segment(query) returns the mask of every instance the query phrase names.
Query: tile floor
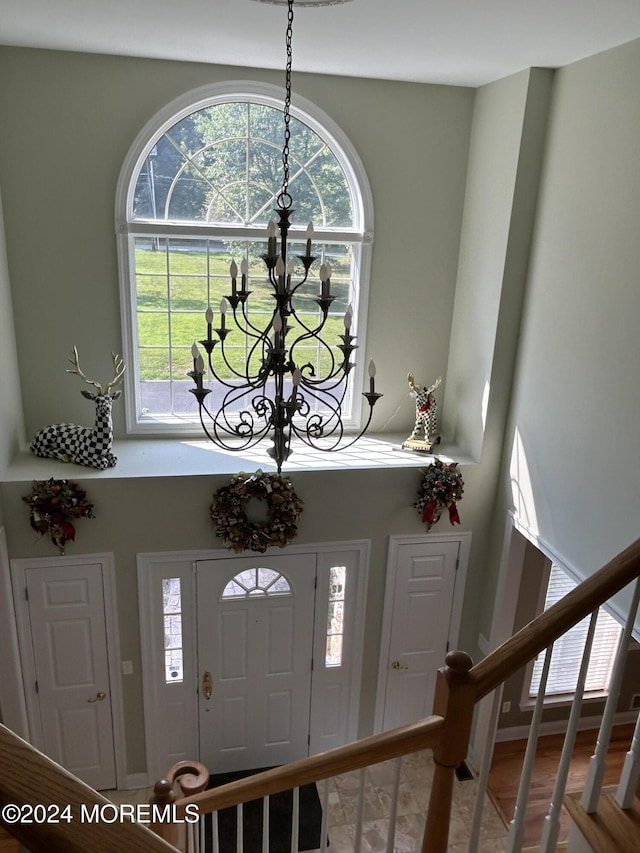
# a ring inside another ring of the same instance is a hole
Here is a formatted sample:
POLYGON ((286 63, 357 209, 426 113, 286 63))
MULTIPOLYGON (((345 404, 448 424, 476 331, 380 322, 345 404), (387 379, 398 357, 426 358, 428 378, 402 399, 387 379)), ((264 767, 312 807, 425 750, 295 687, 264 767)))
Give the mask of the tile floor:
MULTIPOLYGON (((433 763, 430 750, 407 756, 402 760, 394 848, 395 853, 420 853, 423 831, 433 769, 433 763)), ((385 853, 395 775, 395 760, 369 767, 365 772, 365 789, 361 853, 385 853)), ((330 853, 353 853, 359 803, 360 771, 335 777, 328 782, 328 832, 330 840, 330 853)), ((461 781, 455 779, 449 853, 467 853, 469 835, 477 787, 476 779, 461 781)), ((485 798, 481 840, 477 850, 470 853, 502 853, 507 832, 491 802, 485 798)), ((141 791, 111 791, 103 792, 106 797, 117 803, 147 802, 151 790, 141 791)), ((319 783, 320 796, 323 796, 322 783, 319 783)))

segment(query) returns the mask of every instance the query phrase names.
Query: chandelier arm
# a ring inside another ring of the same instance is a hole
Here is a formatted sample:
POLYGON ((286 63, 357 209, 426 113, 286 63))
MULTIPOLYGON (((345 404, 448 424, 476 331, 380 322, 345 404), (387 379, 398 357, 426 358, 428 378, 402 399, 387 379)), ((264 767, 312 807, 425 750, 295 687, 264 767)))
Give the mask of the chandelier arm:
MULTIPOLYGON (((203 402, 200 408, 200 420, 207 437, 221 448, 233 450, 240 450, 252 447, 259 443, 269 431, 271 427, 272 418, 261 412, 253 400, 252 404, 258 418, 264 421, 264 425, 259 429, 256 428, 256 419, 248 409, 244 409, 237 413, 233 413, 234 418, 238 419, 237 424, 229 420, 229 406, 246 393, 245 388, 236 388, 237 394, 226 393, 222 403, 214 414, 203 402), (221 431, 227 437, 242 440, 241 444, 236 447, 228 447, 220 436, 221 431), (208 415, 213 435, 204 420, 203 411, 208 415)), ((272 405, 270 401, 262 395, 261 399, 272 405)))
MULTIPOLYGON (((366 432, 372 420, 373 410, 374 403, 369 403, 369 414, 366 422, 359 432, 350 440, 345 443, 341 443, 345 429, 340 430, 340 438, 331 445, 326 448, 314 443, 311 437, 304 433, 296 429, 294 424, 294 432, 297 438, 310 447, 317 450, 335 451, 347 449, 358 441, 366 432)), ((363 396, 367 396, 365 393, 363 396)))
POLYGON ((307 283, 309 274, 309 268, 304 273, 303 277, 289 292, 289 299, 291 300, 296 293, 303 285, 307 283))
POLYGON ((306 332, 306 337, 319 337, 328 319, 328 313, 323 315, 321 320, 315 329, 310 329, 302 319, 298 315, 298 313, 293 305, 290 305, 290 311, 291 315, 296 321, 306 332))
MULTIPOLYGON (((228 380, 223 379, 216 369, 212 359, 213 350, 208 353, 208 368, 214 380, 230 390, 237 388, 236 384, 228 380)), ((220 350, 225 364, 234 375, 241 379, 245 379, 245 374, 240 373, 230 365, 224 351, 224 343, 222 343, 220 350)), ((206 342, 202 341, 200 342, 203 344, 206 342)))
POLYGON ((237 316, 237 309, 233 308, 233 313, 234 321, 239 331, 247 337, 253 338, 257 341, 261 340, 263 336, 263 331, 257 327, 253 325, 249 319, 246 309, 247 304, 245 301, 242 305, 242 309, 241 316, 245 323, 244 328, 240 323, 237 316))

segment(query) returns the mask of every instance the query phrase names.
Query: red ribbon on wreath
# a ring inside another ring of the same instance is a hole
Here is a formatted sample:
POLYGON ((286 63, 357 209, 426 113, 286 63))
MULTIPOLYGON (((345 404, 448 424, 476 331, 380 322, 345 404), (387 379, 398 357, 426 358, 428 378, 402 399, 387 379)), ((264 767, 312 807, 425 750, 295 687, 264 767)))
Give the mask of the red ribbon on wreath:
POLYGON ((434 524, 434 514, 436 509, 438 505, 436 500, 431 500, 425 504, 422 516, 422 522, 429 524, 434 524))

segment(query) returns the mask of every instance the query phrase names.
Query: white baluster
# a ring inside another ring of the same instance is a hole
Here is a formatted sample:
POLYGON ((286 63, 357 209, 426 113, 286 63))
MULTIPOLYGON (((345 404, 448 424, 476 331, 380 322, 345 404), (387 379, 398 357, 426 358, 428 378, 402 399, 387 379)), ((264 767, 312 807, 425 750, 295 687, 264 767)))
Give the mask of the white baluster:
POLYGON ((553 650, 553 645, 546 649, 545 659, 536 701, 532 718, 530 733, 526 750, 513 818, 510 823, 508 836, 505 847, 505 853, 518 853, 522 848, 524 833, 524 821, 536 753, 539 728, 542 714, 549 671, 553 650))
POLYGON ((243 853, 243 804, 241 803, 236 806, 236 849, 237 853, 243 853))
POLYGON ((322 784, 322 796, 321 800, 322 816, 320 834, 320 841, 319 845, 321 852, 327 845, 327 833, 328 821, 329 799, 329 779, 325 779, 322 784))
POLYGON ((363 767, 359 773, 360 784, 359 789, 359 794, 354 843, 354 853, 360 853, 361 849, 362 841, 363 819, 364 813, 365 776, 365 770, 363 767))
POLYGON ((394 848, 396 824, 397 810, 401 772, 402 757, 395 759, 393 791, 388 822, 388 835, 387 840, 386 853, 393 853, 394 848))
POLYGON ((198 822, 190 824, 186 824, 187 829, 186 836, 191 839, 187 843, 187 849, 193 853, 200 853, 200 838, 199 825, 201 821, 199 819, 198 822))
POLYGON ((640 596, 640 579, 636 584, 628 619, 622 633, 610 683, 607 698, 599 732, 595 751, 590 761, 583 796, 581 800, 582 806, 587 813, 592 813, 596 811, 602 787, 606 764, 606 758, 620 691, 629 643, 640 596))
MULTIPOLYGON (((219 835, 218 812, 216 811, 211 814, 212 832, 212 853, 220 853, 219 848, 219 835)), ((238 853, 242 853, 239 850, 238 853)))
POLYGON ((630 749, 627 753, 623 767, 618 787, 614 798, 622 809, 631 809, 635 798, 635 793, 640 777, 640 714, 637 721, 630 749))
POLYGON ((270 799, 268 795, 263 798, 263 820, 262 843, 262 853, 269 853, 269 809, 270 799))
POLYGON ((591 616, 579 673, 568 723, 566 735, 557 772, 549 811, 545 819, 540 847, 540 853, 553 853, 556 849, 560 827, 560 814, 563 803, 563 799, 571 763, 582 706, 582 702, 592 647, 599 610, 595 610, 591 616))
POLYGON ((492 761, 501 703, 502 703, 503 685, 501 685, 494 693, 491 699, 492 704, 490 717, 487 729, 487 744, 485 748, 478 776, 477 791, 468 846, 469 851, 478 850, 480 838, 487 787, 492 761), (487 746, 491 741, 491 747, 487 746))
MULTIPOLYGON (((205 832, 206 830, 205 821, 206 816, 201 814, 198 821, 199 838, 200 848, 201 851, 206 851, 206 836, 205 832)), ((213 815, 212 820, 213 822, 213 815)))
POLYGON ((291 853, 297 853, 298 849, 299 825, 299 787, 293 789, 292 817, 291 838, 291 853))

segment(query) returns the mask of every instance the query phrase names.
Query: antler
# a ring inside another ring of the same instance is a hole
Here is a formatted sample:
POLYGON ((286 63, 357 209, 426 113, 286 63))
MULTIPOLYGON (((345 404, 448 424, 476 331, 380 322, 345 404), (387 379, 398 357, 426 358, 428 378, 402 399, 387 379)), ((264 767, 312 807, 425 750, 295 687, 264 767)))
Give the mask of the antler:
POLYGON ((115 373, 114 377, 107 386, 105 394, 110 394, 113 388, 114 388, 122 382, 126 366, 121 356, 117 355, 112 352, 112 357, 114 364, 115 373))
POLYGON ((77 375, 87 383, 94 386, 97 390, 99 395, 103 393, 101 384, 88 378, 79 367, 79 358, 77 348, 75 345, 73 348, 73 357, 68 360, 74 365, 74 369, 67 369, 66 372, 77 375))

